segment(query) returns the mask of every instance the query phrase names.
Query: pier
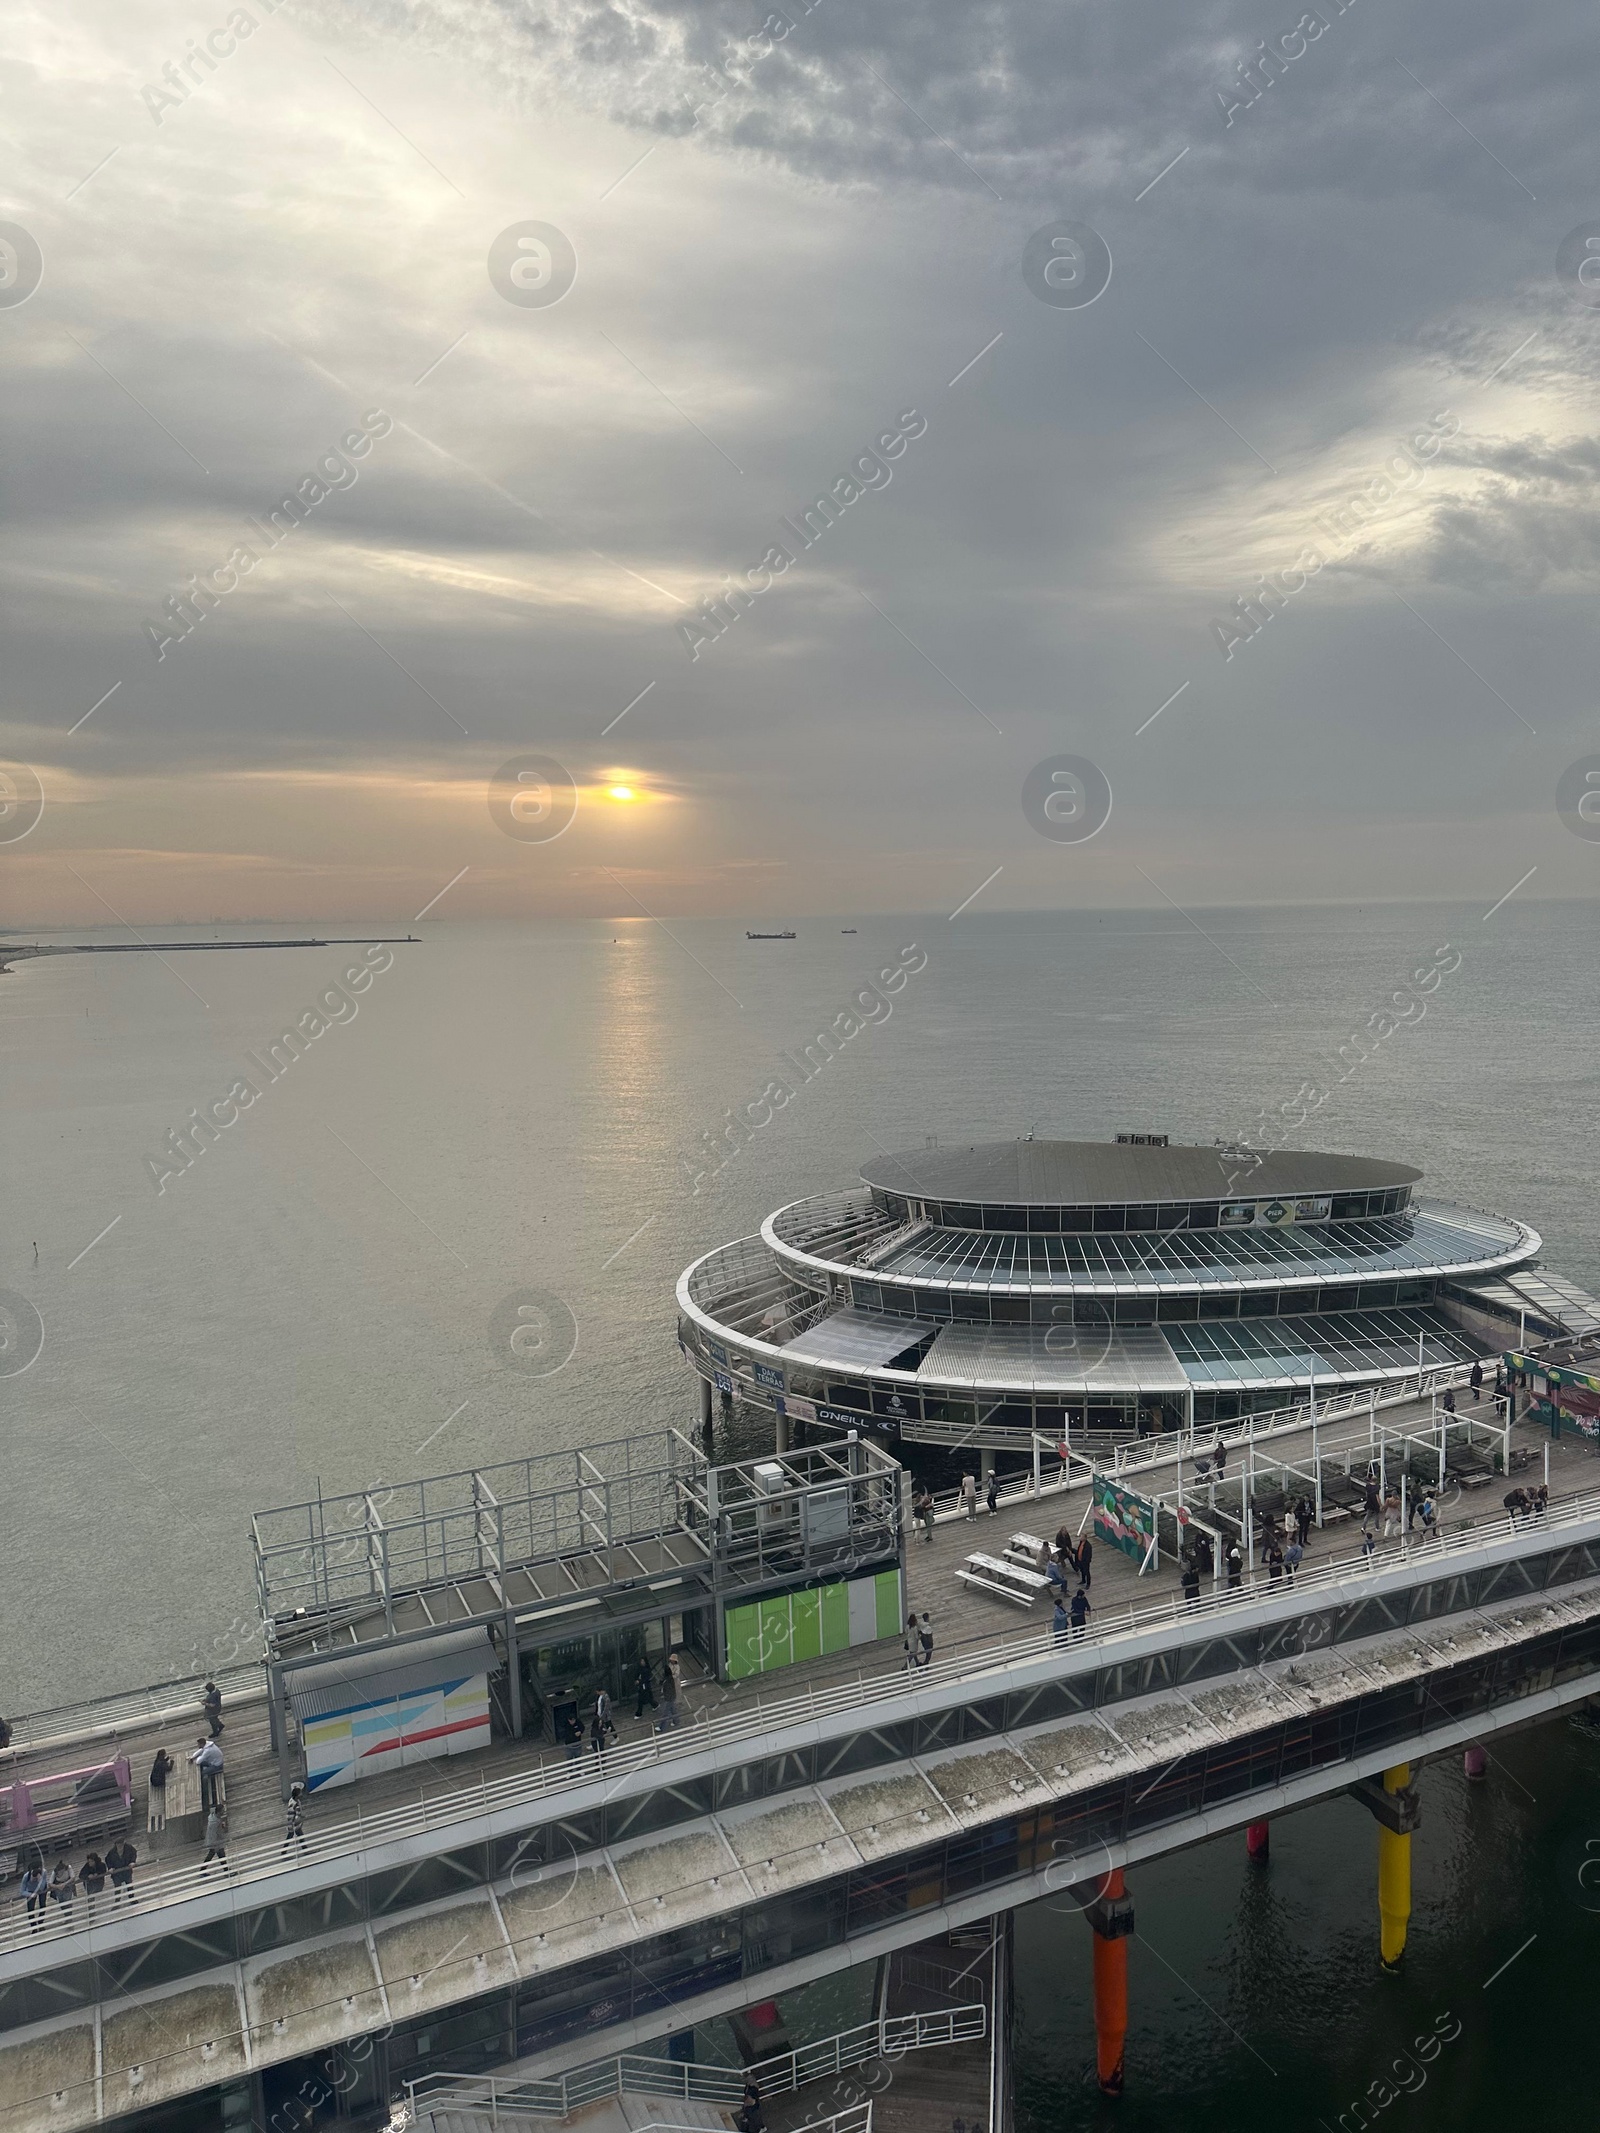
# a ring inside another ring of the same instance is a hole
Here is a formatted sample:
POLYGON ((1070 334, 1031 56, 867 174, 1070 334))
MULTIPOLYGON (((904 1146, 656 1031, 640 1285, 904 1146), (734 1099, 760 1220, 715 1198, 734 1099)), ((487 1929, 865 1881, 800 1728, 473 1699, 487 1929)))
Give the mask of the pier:
POLYGON ((12 1868, 64 1859, 79 1883, 0 1911, 0 2133, 301 2131, 330 2120, 449 2133, 580 2122, 601 2133, 663 2122, 725 2127, 750 2074, 776 2133, 852 2115, 852 2133, 922 2131, 916 2099, 958 2096, 969 2133, 1010 2133, 1009 1978, 1013 1913, 1046 1894, 1084 1918, 1080 1988, 1094 2011, 1101 2091, 1131 2083, 1127 1959, 1144 1863, 1228 1832, 1265 1860, 1275 1819, 1339 1795, 1369 1811, 1373 1964, 1405 1964, 1420 1767, 1444 1755, 1483 1775, 1491 1739, 1600 1697, 1600 1306, 1538 1264, 1539 1238, 1515 1219, 1414 1200, 1409 1167, 1307 1154, 1250 1169, 1241 1150, 1171 1150, 1146 1138, 1132 1148, 1016 1143, 876 1165, 865 1191, 800 1204, 688 1270, 679 1286, 681 1347, 701 1386, 700 1424, 257 1512, 249 1528, 262 1646, 221 1688, 224 1834, 191 1768, 203 1684, 177 1683, 17 1721, 0 1776, 12 1868), (130 1832, 141 1856, 119 1886, 83 1882, 86 1847, 130 1832), (770 1428, 770 1453, 717 1461, 717 1403, 747 1441, 770 1428), (174 1758, 163 1828, 149 1827, 148 1770, 160 1747, 174 1758), (966 1455, 959 1494, 923 1486, 951 1450, 966 1455), (1251 1196, 1202 1198, 1243 1165, 1251 1196), (826 1989, 852 2018, 817 2027, 826 1989))
MULTIPOLYGON (((133 1816, 141 1857, 129 1902, 84 1898, 34 1924, 12 1903, 0 1928, 0 2123, 18 2133, 107 2122, 211 2092, 253 2096, 259 2115, 287 2070, 355 2052, 369 2104, 423 2082, 470 2110, 474 2097, 442 2076, 541 2081, 660 2043, 666 2034, 993 1918, 1041 1893, 1074 1890, 1091 1922, 1084 1964, 1114 2008, 1117 1940, 1136 1903, 1138 1861, 1354 1787, 1374 1806, 1374 1936, 1389 1961, 1403 1950, 1408 1769, 1600 1692, 1600 1478, 1588 1442, 1520 1420, 1514 1447, 1551 1455, 1551 1505, 1541 1520, 1508 1517, 1494 1487, 1460 1491, 1438 1532, 1359 1554, 1348 1519, 1317 1531, 1295 1583, 1264 1576, 1185 1600, 1170 1570, 1141 1577, 1128 1557, 1097 1550, 1090 1628, 1070 1641, 957 1580, 968 1554, 1011 1529, 1082 1518, 1093 1480, 1070 1473, 1038 1499, 1028 1470, 1008 1481, 995 1518, 945 1509, 929 1542, 902 1530, 907 1609, 931 1615, 933 1660, 910 1671, 891 1640, 731 1682, 693 1669, 675 1733, 618 1709, 619 1739, 602 1754, 502 1735, 465 1757, 431 1759, 312 1796, 304 1848, 282 1844, 280 1765, 260 1669, 226 1684, 228 1865, 207 1867, 178 1817, 153 1841, 133 1816)), ((126 1755, 142 1811, 144 1769, 163 1741, 177 1756, 201 1730, 198 1683, 19 1723, 4 1777, 27 1784, 49 1766, 126 1755)), ((1387 1427, 1427 1432, 1435 1402, 1387 1411, 1387 1427)), ((1364 1462, 1371 1417, 1348 1420, 1350 1457, 1364 1462)))

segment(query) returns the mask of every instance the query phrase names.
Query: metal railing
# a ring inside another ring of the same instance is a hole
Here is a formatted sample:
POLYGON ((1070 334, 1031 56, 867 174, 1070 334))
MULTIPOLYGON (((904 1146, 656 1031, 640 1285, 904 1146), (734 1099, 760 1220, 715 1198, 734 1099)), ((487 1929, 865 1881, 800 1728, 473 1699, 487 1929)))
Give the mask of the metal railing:
MULTIPOLYGON (((16 1718, 10 1748, 0 1752, 0 1784, 5 1782, 10 1770, 21 1758, 94 1740, 119 1739, 125 1734, 147 1733, 151 1728, 191 1721, 193 1731, 201 1722, 201 1700, 205 1677, 198 1676, 153 1685, 87 1704, 69 1705, 16 1718)), ((222 1691, 225 1706, 230 1712, 242 1703, 264 1699, 265 1687, 259 1660, 251 1666, 215 1670, 212 1676, 222 1691)))
POLYGON ((883 2018, 759 2061, 747 2068, 697 2064, 624 2053, 542 2080, 519 2080, 496 2076, 429 2075, 406 2083, 407 2094, 418 2116, 427 2111, 459 2107, 488 2112, 494 2124, 502 2113, 557 2120, 596 2102, 624 2094, 658 2096, 715 2103, 739 2102, 747 2077, 756 2079, 765 2096, 788 2092, 884 2057, 898 2058, 911 2051, 983 2039, 987 2031, 987 2008, 981 2001, 945 2010, 883 2018))
MULTIPOLYGON (((1067 1428, 1064 1434, 1075 1455, 1082 1449, 1090 1455, 1109 1454, 1119 1470, 1173 1457, 1179 1448, 1191 1453, 1199 1442, 1225 1436, 1233 1447, 1249 1435, 1295 1428, 1368 1410, 1373 1387, 1349 1387, 1314 1400, 1296 1403, 1220 1421, 1186 1423, 1179 1429, 1130 1439, 1125 1433, 1067 1428)), ((1018 1424, 958 1423, 908 1416, 898 1424, 903 1441, 948 1447, 1030 1452, 1034 1438, 1043 1433, 1018 1424)), ((1378 1408, 1420 1399, 1469 1382, 1470 1363, 1434 1365, 1391 1382, 1376 1396, 1378 1408)))
POLYGON ((1305 1432, 1312 1426, 1426 1400, 1470 1381, 1471 1364, 1460 1364, 1415 1371, 1377 1394, 1372 1387, 1350 1388, 1326 1397, 1236 1418, 1233 1422, 1187 1425, 1181 1431, 1122 1445, 1112 1470, 1121 1475, 1182 1456, 1193 1456, 1223 1437, 1231 1453, 1274 1437, 1305 1432))
MULTIPOLYGON (((1041 1660, 1106 1662, 1120 1642, 1181 1621, 1230 1618, 1269 1595, 1303 1612, 1309 1598, 1362 1589, 1398 1564, 1415 1563, 1430 1577, 1441 1567, 1536 1531, 1548 1540, 1583 1525, 1600 1525, 1600 1487, 1551 1505, 1538 1521, 1521 1521, 1506 1512, 1418 1538, 1404 1535, 1386 1553, 1345 1555, 1313 1568, 1302 1566, 1292 1581, 1270 1580, 1252 1561, 1240 1589, 1205 1591, 1190 1603, 1180 1592, 1101 1613, 1093 1628, 1064 1641, 1050 1628, 1029 1628, 954 1644, 910 1678, 920 1700, 936 1689, 962 1691, 991 1675, 1041 1660)), ((114 1923, 140 1912, 149 1914, 225 1887, 235 1909, 243 1893, 314 1865, 349 1859, 373 1847, 432 1834, 461 1842, 461 1825, 527 1808, 583 1786, 588 1767, 552 1755, 522 1772, 453 1789, 375 1813, 361 1813, 307 1837, 288 1859, 282 1846, 270 1842, 231 1851, 225 1868, 192 1864, 140 1875, 130 1905, 99 1904, 98 1923, 114 1923)), ((653 1734, 606 1751, 603 1778, 613 1792, 619 1778, 660 1768, 668 1777, 688 1757, 713 1752, 743 1758, 762 1737, 864 1712, 909 1685, 897 1644, 876 1669, 858 1668, 852 1677, 770 1698, 746 1683, 715 1713, 701 1712, 673 1734, 653 1734)), ((18 1906, 0 1926, 0 1952, 66 1940, 80 1930, 71 1919, 31 1925, 18 1906)))

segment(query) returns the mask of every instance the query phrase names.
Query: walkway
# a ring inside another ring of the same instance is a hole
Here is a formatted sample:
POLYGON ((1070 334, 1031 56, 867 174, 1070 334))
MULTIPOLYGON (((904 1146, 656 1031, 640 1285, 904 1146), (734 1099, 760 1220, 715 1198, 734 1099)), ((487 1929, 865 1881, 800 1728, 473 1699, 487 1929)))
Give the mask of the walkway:
MULTIPOLYGON (((225 1707, 230 1866, 256 1881, 278 1868, 357 1851, 378 1838, 551 1792, 593 1772, 590 1749, 575 1764, 542 1744, 498 1739, 488 1750, 377 1775, 308 1801, 306 1852, 281 1860, 282 1818, 276 1763, 268 1744, 265 1699, 258 1694, 225 1707)), ((916 1534, 907 1545, 908 1595, 914 1611, 929 1614, 935 1638, 934 1679, 965 1674, 1040 1646, 1050 1627, 1047 1601, 1026 1610, 961 1584, 955 1574, 974 1547, 1001 1553, 1012 1531, 1077 1530, 1088 1503, 1085 1485, 1033 1502, 1026 1478, 1003 1491, 1000 1514, 970 1525, 959 1513, 943 1517, 930 1544, 916 1534)), ((897 1644, 799 1664, 745 1683, 722 1685, 702 1676, 687 1681, 680 1733, 658 1738, 649 1713, 635 1721, 631 1705, 618 1708, 619 1740, 604 1759, 607 1773, 757 1732, 779 1706, 795 1712, 810 1694, 829 1708, 869 1702, 904 1666, 897 1644)), ((106 1711, 115 1733, 98 1748, 11 1753, 0 1758, 0 1782, 127 1752, 134 1766, 134 1841, 141 1855, 134 1887, 141 1911, 196 1893, 203 1842, 189 1831, 150 1836, 144 1829, 147 1769, 158 1745, 185 1757, 202 1731, 197 1694, 191 1723, 150 1725, 138 1699, 115 1699, 106 1711)), ((1167 1615, 1177 1600, 1176 1566, 1167 1564, 1142 1579, 1129 1559, 1102 1542, 1095 1551, 1089 1644, 1128 1629, 1136 1613, 1167 1615)), ((1581 1492, 1600 1488, 1600 1464, 1591 1448, 1570 1437, 1551 1447, 1552 1519, 1581 1492)), ((1506 1531, 1503 1479, 1446 1501, 1445 1534, 1461 1535, 1480 1525, 1506 1531)), ((66 1917, 54 1912, 41 1933, 31 1934, 19 1902, 0 1908, 0 1950, 36 1939, 40 1946, 83 1923, 81 1893, 66 1917)), ((1355 1554, 1357 1529, 1345 1519, 1311 1535, 1301 1583, 1355 1554)), ((1518 1425, 1513 1441, 1538 1446, 1549 1440, 1538 1426, 1518 1425)), ((22 1740, 53 1731, 47 1717, 17 1725, 22 1740)), ((1248 1593, 1204 1599, 1205 1607, 1249 1603, 1248 1593)), ((1393 1541, 1378 1550, 1380 1565, 1402 1547, 1393 1541)), ((66 1853, 75 1872, 83 1853, 66 1853)))

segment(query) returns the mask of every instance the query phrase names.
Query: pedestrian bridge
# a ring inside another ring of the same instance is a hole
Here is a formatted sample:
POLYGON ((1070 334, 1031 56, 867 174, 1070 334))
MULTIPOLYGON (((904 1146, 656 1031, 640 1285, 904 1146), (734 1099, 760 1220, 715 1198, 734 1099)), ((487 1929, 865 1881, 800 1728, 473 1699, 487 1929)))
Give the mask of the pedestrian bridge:
POLYGON ((16 1904, 0 1929, 0 2133, 61 2133, 265 2075, 292 2092, 300 2068, 351 2063, 379 2095, 442 2066, 547 2077, 1055 1891, 1087 1904, 1109 1872, 1352 1787, 1600 1693, 1600 1492, 1586 1492, 1530 1524, 1501 1517, 1374 1560, 1346 1556, 1266 1586, 1108 1608, 1080 1643, 1030 1629, 964 1646, 909 1674, 893 1666, 783 1694, 746 1687, 694 1725, 575 1763, 552 1761, 321 1827, 288 1859, 275 1842, 239 1848, 225 1876, 182 1865, 146 1885, 137 1904, 30 1927, 16 1904))

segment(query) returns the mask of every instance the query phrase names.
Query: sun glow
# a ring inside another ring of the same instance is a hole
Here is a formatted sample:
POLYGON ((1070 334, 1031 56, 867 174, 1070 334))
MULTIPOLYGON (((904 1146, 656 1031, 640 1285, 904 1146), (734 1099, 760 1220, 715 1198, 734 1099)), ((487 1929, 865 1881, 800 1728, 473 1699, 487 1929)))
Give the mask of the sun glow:
POLYGON ((628 803, 634 801, 637 797, 636 791, 625 785, 615 785, 608 788, 608 797, 620 803, 628 803))

